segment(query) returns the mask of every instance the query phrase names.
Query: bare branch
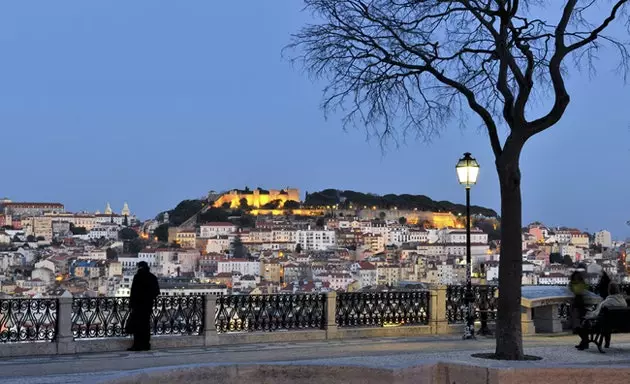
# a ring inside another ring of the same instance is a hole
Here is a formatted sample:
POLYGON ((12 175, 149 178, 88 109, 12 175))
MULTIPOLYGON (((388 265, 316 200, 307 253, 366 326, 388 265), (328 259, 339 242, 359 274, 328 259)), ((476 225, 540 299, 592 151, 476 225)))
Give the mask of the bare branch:
POLYGON ((504 149, 498 134, 498 126, 507 126, 514 137, 510 142, 522 145, 529 137, 555 124, 563 115, 570 101, 563 76, 567 66, 564 59, 569 55, 576 57, 578 65, 583 60, 590 66, 595 58, 594 51, 604 44, 614 47, 619 53, 624 71, 629 60, 627 46, 616 37, 601 35, 623 11, 629 0, 616 0, 610 7, 610 12, 600 23, 590 23, 594 1, 566 0, 557 23, 548 17, 547 2, 542 0, 521 1, 517 0, 305 0, 306 6, 321 23, 307 26, 294 36, 289 48, 298 53, 291 58, 300 62, 311 75, 328 80, 323 105, 326 111, 345 110, 344 124, 360 124, 379 137, 382 143, 410 133, 427 140, 454 119, 464 115, 463 105, 476 114, 484 124, 495 156, 502 156, 504 149), (533 119, 527 119, 532 97, 549 88, 554 91, 549 113, 533 119))

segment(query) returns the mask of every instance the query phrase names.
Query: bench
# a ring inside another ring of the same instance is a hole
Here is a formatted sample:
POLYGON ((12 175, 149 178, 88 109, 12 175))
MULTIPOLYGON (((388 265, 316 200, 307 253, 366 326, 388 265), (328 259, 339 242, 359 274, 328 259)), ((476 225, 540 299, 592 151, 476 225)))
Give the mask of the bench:
POLYGON ((593 342, 598 348, 599 352, 605 353, 602 347, 602 345, 607 336, 610 341, 610 335, 614 333, 630 333, 630 308, 609 308, 603 307, 596 319, 589 320, 585 320, 582 326, 588 330, 589 338, 588 336, 589 343, 593 342))

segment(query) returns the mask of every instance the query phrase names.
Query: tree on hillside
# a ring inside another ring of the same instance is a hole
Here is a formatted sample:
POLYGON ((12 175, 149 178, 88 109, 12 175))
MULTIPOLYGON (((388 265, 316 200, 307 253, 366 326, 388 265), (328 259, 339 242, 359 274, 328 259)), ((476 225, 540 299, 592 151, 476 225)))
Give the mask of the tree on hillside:
POLYGON ((72 223, 70 223, 70 230, 73 235, 83 235, 87 234, 87 229, 84 227, 77 227, 72 223))
POLYGON ((123 240, 132 240, 138 237, 138 233, 134 230, 130 228, 126 227, 126 228, 121 229, 118 233, 120 239, 123 240))
POLYGON ((407 223, 407 219, 403 216, 398 219, 399 224, 404 225, 407 223))
POLYGON ((203 206, 202 201, 198 200, 182 200, 173 210, 169 211, 169 220, 171 225, 176 226, 180 225, 197 213, 201 210, 203 206))
POLYGON ((158 241, 165 243, 169 242, 168 241, 168 231, 169 225, 167 224, 162 224, 155 229, 153 233, 154 236, 157 237, 158 241))
POLYGON ((323 105, 325 109, 350 111, 344 122, 364 126, 384 143, 390 138, 396 141, 408 133, 427 140, 457 116, 462 123, 470 111, 480 119, 494 154, 501 192, 501 240, 496 357, 502 359, 523 359, 523 352, 520 316, 522 259, 521 254, 521 188, 520 155, 527 140, 559 122, 571 100, 564 79, 571 70, 592 69, 598 47, 610 45, 621 55, 622 69, 626 70, 629 56, 626 46, 617 39, 603 34, 618 16, 625 16, 629 0, 592 1, 580 0, 551 1, 483 0, 304 0, 308 10, 316 14, 318 20, 298 31, 288 48, 296 52, 294 58, 312 74, 327 81, 323 105), (549 104, 544 113, 538 115, 533 108, 536 97, 542 95, 549 104), (500 138, 499 129, 506 127, 505 141, 500 138))
POLYGON ((563 264, 568 267, 574 266, 573 265, 573 261, 570 255, 564 255, 563 258, 563 264))
POLYGON ((224 209, 230 209, 231 205, 229 202, 226 202, 224 203, 220 206, 224 209))
POLYGON ((300 203, 296 201, 292 200, 288 200, 284 202, 283 208, 286 209, 299 209, 300 207, 300 203))
POLYGON ((380 212, 379 215, 380 220, 384 220, 386 217, 386 213, 384 212, 380 212))
POLYGON ((549 260, 549 261, 551 264, 558 263, 556 264, 561 264, 565 261, 564 260, 563 256, 559 253, 553 252, 555 253, 550 253, 549 260))
POLYGON ((297 243, 295 248, 295 252, 299 254, 303 252, 302 251, 303 249, 301 244, 299 243, 297 243))
POLYGON ((242 209, 249 209, 249 205, 247 199, 245 198, 241 198, 239 201, 239 207, 242 209))
POLYGON ((217 208, 210 208, 197 216, 197 223, 218 222, 223 222, 228 221, 229 217, 229 213, 223 209, 217 208))
POLYGON ((236 236, 233 241, 231 245, 233 258, 241 259, 247 257, 247 250, 243 244, 241 239, 240 236, 236 236))
POLYGON ((325 224, 325 221, 323 217, 321 217, 317 219, 315 225, 319 228, 323 228, 325 224))

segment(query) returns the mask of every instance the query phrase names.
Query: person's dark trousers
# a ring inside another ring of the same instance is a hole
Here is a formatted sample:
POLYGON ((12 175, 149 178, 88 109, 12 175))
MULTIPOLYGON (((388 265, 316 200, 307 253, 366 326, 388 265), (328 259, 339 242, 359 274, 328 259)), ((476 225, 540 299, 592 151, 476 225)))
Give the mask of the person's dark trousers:
POLYGON ((581 327, 577 330, 578 335, 579 335, 581 340, 580 344, 576 346, 576 348, 581 349, 587 349, 589 345, 589 334, 588 329, 584 328, 585 327, 581 327))
POLYGON ((135 326, 133 349, 140 350, 150 350, 150 312, 140 311, 135 315, 137 316, 135 326))
POLYGON ((608 333, 604 335, 605 348, 609 348, 610 346, 611 339, 611 335, 612 334, 608 333))

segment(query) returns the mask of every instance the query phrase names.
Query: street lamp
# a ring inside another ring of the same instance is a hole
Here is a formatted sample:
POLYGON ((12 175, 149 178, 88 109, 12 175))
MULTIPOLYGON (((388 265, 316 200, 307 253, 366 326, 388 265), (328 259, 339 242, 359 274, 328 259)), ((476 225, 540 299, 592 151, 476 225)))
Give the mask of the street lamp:
POLYGON ((466 193, 466 285, 465 302, 467 306, 466 326, 464 332, 463 339, 471 339, 475 338, 474 333, 474 310, 473 308, 474 298, 472 290, 471 273, 471 234, 470 205, 470 190, 471 186, 475 185, 478 177, 480 167, 477 161, 467 152, 458 162, 456 166, 457 175, 459 183, 465 187, 466 193))

